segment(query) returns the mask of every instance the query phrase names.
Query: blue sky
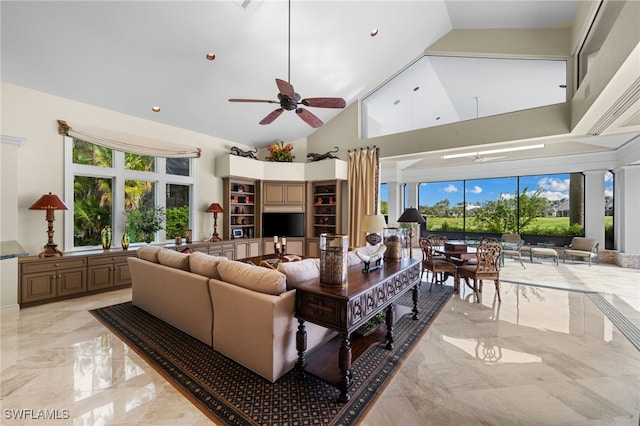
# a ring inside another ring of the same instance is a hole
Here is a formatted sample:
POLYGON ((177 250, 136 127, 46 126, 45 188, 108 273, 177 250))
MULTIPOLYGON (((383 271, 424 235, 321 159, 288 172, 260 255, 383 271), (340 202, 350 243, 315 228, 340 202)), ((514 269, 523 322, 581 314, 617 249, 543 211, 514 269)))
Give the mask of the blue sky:
MULTIPOLYGON (((515 177, 505 178, 466 180, 466 202, 477 205, 485 201, 498 199, 500 195, 511 196, 516 192, 517 179, 515 177)), ((569 198, 569 174, 551 174, 553 175, 525 176, 520 177, 520 192, 527 186, 530 193, 542 188, 541 195, 551 201, 569 198)), ((437 202, 445 199, 449 199, 451 207, 464 200, 463 181, 450 181, 448 182, 433 182, 419 185, 419 204, 423 206, 432 206, 437 202)), ((605 177, 605 195, 613 195, 613 185, 611 173, 607 173, 605 177)), ((388 189, 386 185, 382 185, 381 192, 381 200, 388 200, 388 189)))

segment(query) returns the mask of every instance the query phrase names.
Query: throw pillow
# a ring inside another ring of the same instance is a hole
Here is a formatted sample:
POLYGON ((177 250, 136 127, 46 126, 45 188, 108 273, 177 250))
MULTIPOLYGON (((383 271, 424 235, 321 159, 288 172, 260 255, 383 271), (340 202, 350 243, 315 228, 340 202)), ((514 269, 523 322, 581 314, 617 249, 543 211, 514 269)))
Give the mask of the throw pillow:
POLYGON ((158 259, 160 264, 182 270, 189 271, 189 255, 183 254, 170 249, 161 249, 158 254, 158 259))
POLYGON ((189 265, 191 272, 210 278, 221 279, 220 275, 218 271, 218 264, 223 260, 227 260, 227 258, 223 256, 213 256, 200 252, 196 251, 189 256, 189 265))
POLYGON ((282 262, 278 264, 278 270, 286 276, 286 283, 289 285, 295 285, 301 282, 313 279, 318 279, 320 275, 319 260, 318 258, 310 258, 295 262, 282 262))
POLYGON ((155 263, 159 262, 158 258, 158 254, 161 249, 160 247, 147 246, 143 246, 138 248, 136 252, 138 258, 149 261, 155 263))
POLYGON ((221 280, 241 287, 266 294, 279 295, 286 291, 286 276, 276 270, 260 267, 237 261, 225 260, 218 263, 218 270, 221 280))

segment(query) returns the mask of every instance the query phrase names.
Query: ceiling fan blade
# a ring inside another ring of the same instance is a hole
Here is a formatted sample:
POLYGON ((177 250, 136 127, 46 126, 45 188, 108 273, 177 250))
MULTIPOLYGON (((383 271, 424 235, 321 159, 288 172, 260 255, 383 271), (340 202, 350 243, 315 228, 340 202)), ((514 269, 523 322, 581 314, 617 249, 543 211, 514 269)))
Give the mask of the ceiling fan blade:
POLYGON ((283 108, 278 108, 266 116, 259 124, 264 125, 270 124, 272 122, 278 117, 281 115, 284 110, 283 108))
POLYGON ((300 102, 306 106, 314 107, 331 108, 345 108, 346 104, 345 100, 341 98, 325 97, 321 97, 317 98, 305 98, 300 102))
POLYGON ((287 96, 290 98, 294 98, 295 96, 295 92, 293 87, 289 82, 279 79, 276 78, 276 83, 280 93, 283 95, 287 96))
POLYGON ((300 118, 312 127, 317 128, 321 127, 324 123, 319 118, 309 111, 302 108, 298 108, 296 111, 300 118))
POLYGON ((272 100, 252 99, 228 99, 229 102, 251 102, 270 103, 279 103, 278 101, 272 100))

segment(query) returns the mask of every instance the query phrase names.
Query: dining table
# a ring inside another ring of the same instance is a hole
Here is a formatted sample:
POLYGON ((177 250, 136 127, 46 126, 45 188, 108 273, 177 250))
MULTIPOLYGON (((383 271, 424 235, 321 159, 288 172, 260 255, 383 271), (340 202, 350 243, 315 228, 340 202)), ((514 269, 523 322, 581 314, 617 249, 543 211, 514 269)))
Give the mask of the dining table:
MULTIPOLYGON (((457 242, 451 241, 446 244, 441 246, 435 246, 434 251, 438 254, 445 256, 446 261, 456 264, 458 266, 469 264, 469 261, 478 257, 476 255, 477 249, 462 242, 457 242)), ((459 293, 459 286, 456 278, 454 276, 454 289, 455 293, 459 293)), ((450 275, 450 273, 444 273, 444 277, 442 279, 442 283, 446 282, 450 275)), ((468 287, 472 288, 469 283, 465 281, 468 287)))

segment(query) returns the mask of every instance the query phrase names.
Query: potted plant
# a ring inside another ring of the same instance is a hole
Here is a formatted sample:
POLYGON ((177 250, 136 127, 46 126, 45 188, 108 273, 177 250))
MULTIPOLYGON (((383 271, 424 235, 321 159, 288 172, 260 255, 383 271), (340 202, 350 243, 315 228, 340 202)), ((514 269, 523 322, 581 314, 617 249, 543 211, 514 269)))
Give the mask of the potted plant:
POLYGON ((266 156, 265 160, 271 162, 292 162, 295 157, 292 152, 293 150, 293 145, 289 143, 285 143, 284 141, 279 141, 279 142, 269 146, 268 147, 269 154, 266 156))
POLYGON ((165 220, 165 214, 163 206, 151 209, 144 208, 133 210, 126 212, 127 229, 127 233, 134 238, 134 241, 144 240, 148 244, 152 241, 156 232, 163 229, 163 224, 165 220))

